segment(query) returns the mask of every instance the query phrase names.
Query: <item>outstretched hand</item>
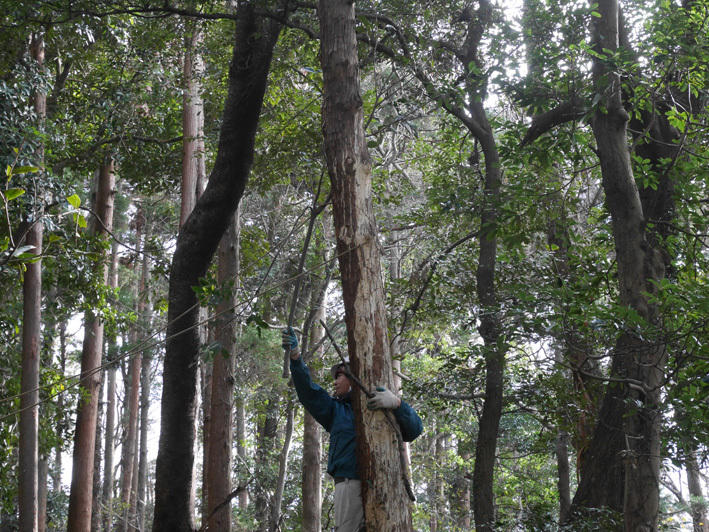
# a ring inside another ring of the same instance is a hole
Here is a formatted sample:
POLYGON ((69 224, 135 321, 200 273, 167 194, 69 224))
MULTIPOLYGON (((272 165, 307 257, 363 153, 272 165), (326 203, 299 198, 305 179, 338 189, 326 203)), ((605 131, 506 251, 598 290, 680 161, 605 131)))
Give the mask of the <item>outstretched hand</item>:
POLYGON ((399 407, 402 401, 392 392, 386 388, 381 386, 376 388, 377 390, 367 403, 367 408, 371 410, 386 409, 395 409, 399 407))
POLYGON ((291 326, 287 328, 282 330, 281 334, 282 338, 282 346, 284 350, 290 349, 291 358, 296 357, 296 359, 299 354, 298 341, 294 331, 291 326))

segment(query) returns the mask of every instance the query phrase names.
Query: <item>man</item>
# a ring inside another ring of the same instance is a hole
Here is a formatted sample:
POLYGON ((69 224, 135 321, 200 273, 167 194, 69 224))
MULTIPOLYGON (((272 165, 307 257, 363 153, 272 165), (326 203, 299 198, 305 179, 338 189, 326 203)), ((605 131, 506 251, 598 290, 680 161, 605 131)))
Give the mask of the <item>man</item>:
MULTIPOLYGON (((282 345, 285 350, 290 349, 290 370, 299 400, 313 417, 330 435, 330 444, 328 454, 328 473, 334 478, 335 486, 334 504, 336 532, 357 532, 363 524, 363 510, 356 462, 354 416, 351 401, 352 384, 346 376, 344 364, 337 364, 330 369, 335 385, 335 392, 332 397, 320 386, 312 382, 309 371, 301 359, 297 338, 291 328, 282 331, 282 345)), ((398 423, 404 440, 410 442, 420 435, 423 429, 421 419, 411 407, 386 388, 380 387, 367 404, 368 409, 391 409, 398 423)))

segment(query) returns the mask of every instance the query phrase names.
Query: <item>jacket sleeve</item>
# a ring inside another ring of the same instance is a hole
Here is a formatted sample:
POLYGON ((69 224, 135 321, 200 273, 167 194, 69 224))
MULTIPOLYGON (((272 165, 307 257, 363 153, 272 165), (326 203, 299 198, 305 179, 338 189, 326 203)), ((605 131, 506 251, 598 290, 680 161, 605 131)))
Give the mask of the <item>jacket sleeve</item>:
POLYGON ((402 400, 400 406, 393 411, 396 418, 399 424, 404 441, 411 442, 415 440, 423 431, 423 427, 422 420, 411 406, 402 400))
POLYGON ((307 410, 313 417, 326 431, 330 432, 332 428, 335 411, 335 400, 329 395, 327 391, 312 381, 308 368, 300 357, 295 360, 291 359, 290 368, 293 381, 299 400, 307 410))

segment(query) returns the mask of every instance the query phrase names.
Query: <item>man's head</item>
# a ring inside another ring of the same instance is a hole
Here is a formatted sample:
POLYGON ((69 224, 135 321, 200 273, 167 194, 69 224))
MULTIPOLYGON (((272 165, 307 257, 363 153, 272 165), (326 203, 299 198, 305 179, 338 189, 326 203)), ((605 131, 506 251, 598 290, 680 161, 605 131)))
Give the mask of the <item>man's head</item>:
POLYGON ((331 374, 333 377, 335 384, 335 397, 342 397, 351 390, 351 384, 349 380, 346 375, 345 364, 342 363, 334 365, 331 369, 331 374))

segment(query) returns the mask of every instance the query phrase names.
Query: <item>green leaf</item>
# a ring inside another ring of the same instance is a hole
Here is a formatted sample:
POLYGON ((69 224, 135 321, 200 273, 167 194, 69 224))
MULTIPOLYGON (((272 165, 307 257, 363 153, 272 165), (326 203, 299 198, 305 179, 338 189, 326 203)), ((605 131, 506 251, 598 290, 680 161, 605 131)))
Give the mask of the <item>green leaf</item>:
POLYGON ((77 194, 74 194, 66 198, 70 205, 71 205, 75 208, 79 209, 81 202, 81 200, 77 194))
POLYGON ((12 175, 18 175, 22 174, 35 172, 39 171, 39 167, 29 166, 19 166, 21 167, 17 167, 12 170, 12 175))
POLYGON ((10 189, 6 190, 5 195, 8 201, 12 200, 24 194, 26 190, 17 188, 12 188, 14 189, 10 189))

